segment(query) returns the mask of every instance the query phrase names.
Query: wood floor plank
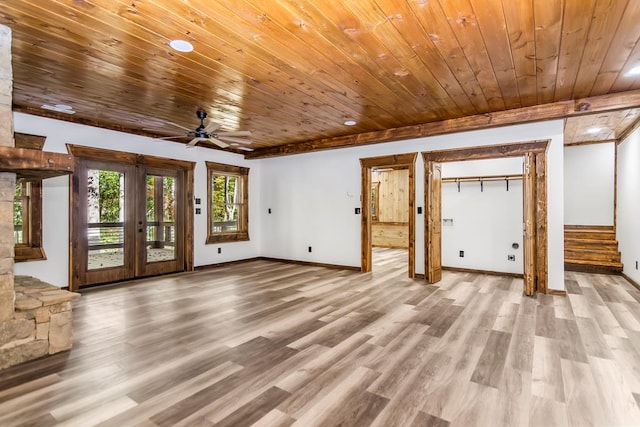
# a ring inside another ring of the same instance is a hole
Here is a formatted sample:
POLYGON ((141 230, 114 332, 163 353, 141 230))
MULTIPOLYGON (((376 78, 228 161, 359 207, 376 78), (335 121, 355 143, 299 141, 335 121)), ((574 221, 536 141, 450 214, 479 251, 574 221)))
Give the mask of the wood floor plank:
POLYGON ((497 388, 502 376, 511 338, 511 334, 498 331, 491 331, 488 341, 472 375, 470 380, 479 384, 497 388))
POLYGON ((486 425, 491 426, 640 425, 640 292, 619 276, 566 272, 567 297, 547 295, 523 296, 522 278, 444 271, 442 281, 434 285, 406 277, 406 251, 393 249, 375 250, 373 272, 365 273, 259 260, 196 272, 147 279, 83 291, 82 297, 74 303, 74 347, 71 351, 0 371, 0 423, 1 427, 67 425, 126 427, 242 425, 270 426, 311 425, 335 426, 486 425))
POLYGON ((535 339, 534 356, 532 376, 532 395, 563 403, 565 402, 564 387, 562 377, 560 350, 555 344, 554 340, 548 338, 536 336, 535 339))
POLYGON ((231 427, 241 425, 249 425, 254 423, 260 419, 277 406, 281 402, 291 395, 277 387, 272 387, 257 397, 236 410, 215 424, 220 427, 231 427))
POLYGON ((561 359, 561 365, 568 420, 570 425, 578 426, 583 425, 606 425, 606 414, 601 404, 600 400, 593 399, 593 396, 597 394, 597 386, 594 380, 592 372, 587 361, 585 363, 569 360, 561 359))

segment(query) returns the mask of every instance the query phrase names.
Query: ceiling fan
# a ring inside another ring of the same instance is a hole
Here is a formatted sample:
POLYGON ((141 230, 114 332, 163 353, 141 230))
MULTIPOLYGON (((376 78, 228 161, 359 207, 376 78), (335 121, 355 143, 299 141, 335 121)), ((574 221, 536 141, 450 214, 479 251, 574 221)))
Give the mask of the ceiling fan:
POLYGON ((188 128, 179 124, 166 121, 171 125, 186 130, 186 134, 177 135, 157 138, 163 140, 188 137, 192 138, 187 147, 192 147, 202 141, 208 141, 222 148, 226 148, 230 146, 235 146, 239 149, 247 151, 252 151, 252 149, 244 145, 252 143, 246 138, 251 136, 251 131, 215 132, 221 125, 210 120, 206 126, 204 122, 207 117, 207 113, 202 110, 197 110, 196 115, 200 120, 200 124, 194 131, 188 128))

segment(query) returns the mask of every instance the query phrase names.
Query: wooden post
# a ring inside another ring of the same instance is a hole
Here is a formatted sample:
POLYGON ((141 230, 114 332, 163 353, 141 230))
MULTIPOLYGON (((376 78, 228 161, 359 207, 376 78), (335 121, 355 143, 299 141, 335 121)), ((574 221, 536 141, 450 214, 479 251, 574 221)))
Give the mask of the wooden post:
MULTIPOLYGON (((15 173, 7 172, 0 172, 0 322, 12 319, 14 314, 14 303, 15 299, 13 270, 14 264, 14 237, 13 214, 13 202, 15 191, 15 173)), ((0 146, 7 147, 14 147, 13 132, 12 99, 11 29, 0 24, 0 146)))

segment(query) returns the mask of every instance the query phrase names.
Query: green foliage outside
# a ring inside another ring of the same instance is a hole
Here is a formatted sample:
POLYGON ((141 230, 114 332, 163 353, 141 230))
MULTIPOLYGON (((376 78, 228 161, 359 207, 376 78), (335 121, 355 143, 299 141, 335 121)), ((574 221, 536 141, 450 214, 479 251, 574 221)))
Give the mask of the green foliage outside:
POLYGON ((24 243, 23 240, 22 225, 23 227, 23 211, 24 207, 23 198, 23 187, 21 183, 17 183, 15 187, 15 192, 13 208, 14 232, 15 243, 17 244, 24 243))
POLYGON ((217 228, 215 223, 234 221, 237 223, 233 229, 218 230, 221 231, 237 231, 238 211, 241 196, 240 181, 240 177, 231 175, 212 175, 212 213, 214 229, 217 228))
MULTIPOLYGON (((120 222, 121 202, 121 196, 123 196, 123 192, 121 192, 121 173, 113 171, 98 170, 97 175, 89 175, 88 180, 88 194, 89 200, 98 200, 99 223, 109 223, 120 222)), ((100 243, 107 244, 112 243, 116 243, 122 240, 121 234, 123 229, 118 227, 116 228, 100 228, 100 243)))

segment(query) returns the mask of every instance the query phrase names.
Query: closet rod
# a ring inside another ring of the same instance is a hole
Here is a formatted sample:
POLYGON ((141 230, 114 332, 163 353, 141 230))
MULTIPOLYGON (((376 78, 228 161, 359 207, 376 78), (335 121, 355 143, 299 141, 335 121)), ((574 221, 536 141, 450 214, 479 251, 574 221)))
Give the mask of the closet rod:
POLYGON ((512 175, 504 175, 482 176, 458 177, 454 177, 442 178, 442 183, 455 182, 470 182, 491 181, 520 180, 524 177, 520 174, 514 174, 512 175))

